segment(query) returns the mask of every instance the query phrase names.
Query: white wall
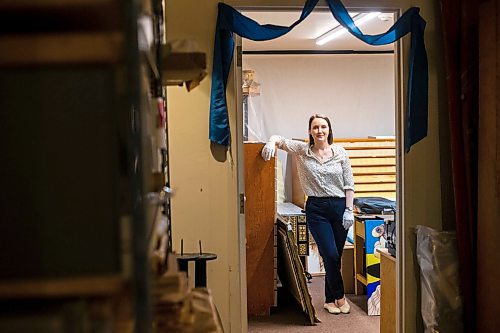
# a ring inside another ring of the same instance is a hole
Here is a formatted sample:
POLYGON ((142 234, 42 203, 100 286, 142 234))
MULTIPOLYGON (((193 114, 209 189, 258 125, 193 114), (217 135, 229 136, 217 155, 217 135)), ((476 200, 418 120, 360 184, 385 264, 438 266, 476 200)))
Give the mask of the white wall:
POLYGON ((261 95, 249 98, 250 115, 249 126, 256 131, 256 135, 250 136, 249 140, 266 140, 271 134, 278 134, 289 138, 294 137, 302 138, 307 137, 308 118, 315 113, 327 114, 332 122, 335 138, 364 137, 370 135, 395 135, 395 93, 394 54, 345 55, 243 55, 243 69, 251 69, 255 71, 254 80, 261 84, 261 95), (263 126, 259 123, 263 119, 263 126))

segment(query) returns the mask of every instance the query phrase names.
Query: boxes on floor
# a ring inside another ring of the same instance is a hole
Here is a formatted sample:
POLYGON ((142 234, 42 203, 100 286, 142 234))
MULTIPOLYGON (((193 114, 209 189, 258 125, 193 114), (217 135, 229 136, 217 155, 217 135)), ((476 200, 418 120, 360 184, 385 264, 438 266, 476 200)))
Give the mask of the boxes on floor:
MULTIPOLYGON (((347 294, 354 294, 354 246, 346 241, 342 257, 341 269, 344 285, 344 292, 347 294)), ((310 238, 309 254, 307 258, 307 270, 311 275, 316 276, 325 274, 324 266, 315 242, 311 236, 310 238)))

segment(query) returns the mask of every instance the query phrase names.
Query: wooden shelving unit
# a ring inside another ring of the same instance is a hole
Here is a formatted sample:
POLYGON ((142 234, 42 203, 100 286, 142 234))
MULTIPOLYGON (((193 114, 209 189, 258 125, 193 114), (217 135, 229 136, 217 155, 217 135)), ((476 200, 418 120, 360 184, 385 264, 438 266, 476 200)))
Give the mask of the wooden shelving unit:
POLYGON ((65 323, 71 322, 73 331, 151 332, 153 328, 152 280, 166 269, 166 262, 153 257, 153 253, 170 251, 170 202, 162 189, 169 186, 167 116, 163 107, 165 99, 160 60, 163 26, 163 5, 161 0, 145 0, 141 2, 124 2, 116 0, 8 0, 0 2, 0 124, 0 149, 7 161, 0 176, 3 189, 0 201, 4 228, 0 239, 0 331, 9 331, 13 322, 21 322, 24 330, 36 332, 41 327, 51 328, 54 323, 68 331, 65 323), (164 224, 162 228, 163 236, 157 233, 160 219, 164 224), (140 33, 143 28, 152 33, 146 35, 140 33))
POLYGON ((84 297, 107 296, 119 294, 125 286, 125 280, 119 275, 114 277, 80 278, 64 279, 34 280, 2 282, 0 285, 0 298, 4 299, 49 298, 84 297))
POLYGON ((71 65, 99 63, 118 63, 123 53, 123 49, 124 43, 123 36, 115 32, 104 33, 83 33, 61 34, 51 34, 11 36, 0 36, 0 47, 2 51, 0 54, 0 66, 4 67, 15 66, 26 66, 71 65))
POLYGON ((345 148, 349 156, 352 168, 356 189, 356 197, 382 197, 394 200, 396 195, 396 161, 395 157, 396 153, 395 139, 389 138, 380 139, 378 138, 368 138, 364 139, 337 139, 335 143, 345 148))

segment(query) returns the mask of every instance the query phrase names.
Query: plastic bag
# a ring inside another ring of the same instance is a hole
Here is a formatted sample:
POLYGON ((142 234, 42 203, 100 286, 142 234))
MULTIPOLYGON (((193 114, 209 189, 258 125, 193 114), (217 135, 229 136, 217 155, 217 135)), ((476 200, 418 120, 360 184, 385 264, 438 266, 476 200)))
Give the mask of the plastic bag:
POLYGON ((463 332, 462 307, 462 300, 459 285, 459 268, 456 236, 454 232, 439 232, 429 227, 418 225, 416 226, 417 242, 417 260, 420 267, 421 276, 421 309, 422 317, 424 322, 425 332, 441 332, 445 333, 450 332, 463 332))

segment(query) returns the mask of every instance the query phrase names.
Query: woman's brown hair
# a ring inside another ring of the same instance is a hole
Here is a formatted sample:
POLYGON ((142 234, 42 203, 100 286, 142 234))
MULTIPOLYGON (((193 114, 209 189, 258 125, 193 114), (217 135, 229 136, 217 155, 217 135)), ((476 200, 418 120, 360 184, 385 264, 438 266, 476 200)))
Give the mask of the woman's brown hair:
MULTIPOLYGON (((320 114, 315 114, 311 116, 309 120, 309 124, 308 128, 310 132, 311 128, 311 125, 313 120, 317 118, 320 118, 325 120, 328 124, 329 130, 328 137, 327 139, 329 144, 332 144, 333 142, 333 135, 331 123, 328 117, 324 115, 320 114)), ((314 140, 311 134, 309 134, 309 146, 313 146, 314 142, 314 140)))

